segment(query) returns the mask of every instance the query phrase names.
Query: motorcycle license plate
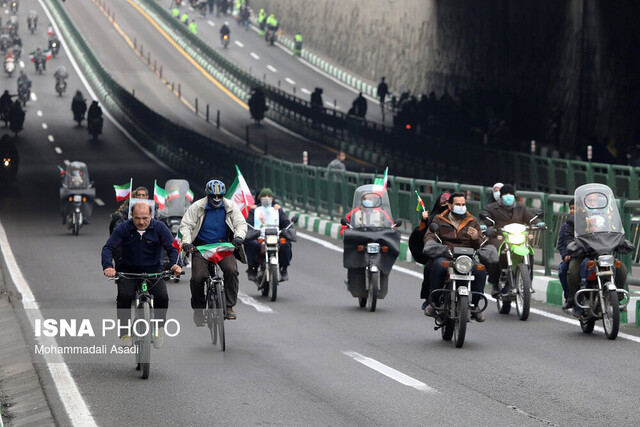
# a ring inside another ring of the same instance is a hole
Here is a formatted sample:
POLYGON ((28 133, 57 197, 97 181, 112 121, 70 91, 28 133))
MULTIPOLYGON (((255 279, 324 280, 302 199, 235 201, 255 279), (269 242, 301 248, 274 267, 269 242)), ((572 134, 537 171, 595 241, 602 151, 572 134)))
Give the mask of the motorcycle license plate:
POLYGON ((453 280, 459 280, 472 281, 476 278, 472 275, 465 275, 451 274, 450 273, 449 278, 453 280))

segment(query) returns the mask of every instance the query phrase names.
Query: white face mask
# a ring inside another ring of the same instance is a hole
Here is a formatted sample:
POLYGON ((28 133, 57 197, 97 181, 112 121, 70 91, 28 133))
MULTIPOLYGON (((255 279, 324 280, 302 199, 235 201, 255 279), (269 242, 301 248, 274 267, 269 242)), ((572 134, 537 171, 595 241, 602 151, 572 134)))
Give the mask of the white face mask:
POLYGON ((464 215, 466 212, 466 206, 461 206, 455 205, 457 206, 453 206, 453 213, 457 215, 464 215))
POLYGON ((500 191, 498 190, 493 192, 493 196, 496 201, 499 201, 500 199, 500 191))
POLYGON ((261 200, 260 198, 261 206, 266 208, 271 207, 272 202, 271 198, 267 197, 262 197, 261 200))

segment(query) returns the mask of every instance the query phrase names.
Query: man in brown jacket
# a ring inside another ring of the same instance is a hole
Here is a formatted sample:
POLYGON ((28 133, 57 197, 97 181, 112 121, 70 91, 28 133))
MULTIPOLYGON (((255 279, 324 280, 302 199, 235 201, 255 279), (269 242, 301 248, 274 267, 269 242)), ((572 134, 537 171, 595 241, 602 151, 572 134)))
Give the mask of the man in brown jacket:
MULTIPOLYGON (((466 199, 464 194, 458 192, 451 195, 449 199, 448 208, 439 215, 434 218, 433 222, 439 226, 438 235, 444 244, 451 250, 455 247, 470 247, 474 249, 480 248, 482 241, 481 229, 478 220, 466 211, 466 199)), ((441 289, 446 278, 447 268, 442 266, 442 261, 448 261, 446 257, 439 257, 434 260, 431 270, 430 279, 430 293, 437 289, 441 289)), ((483 293, 486 280, 486 270, 474 270, 475 279, 471 285, 471 291, 483 293)), ((429 242, 440 243, 434 233, 430 230, 424 236, 425 245, 429 242)), ((429 304, 425 310, 425 315, 433 317, 436 310, 429 304)), ((483 322, 486 318, 482 312, 471 316, 478 322, 483 322)), ((477 306, 480 296, 475 293, 472 298, 472 304, 477 306)))

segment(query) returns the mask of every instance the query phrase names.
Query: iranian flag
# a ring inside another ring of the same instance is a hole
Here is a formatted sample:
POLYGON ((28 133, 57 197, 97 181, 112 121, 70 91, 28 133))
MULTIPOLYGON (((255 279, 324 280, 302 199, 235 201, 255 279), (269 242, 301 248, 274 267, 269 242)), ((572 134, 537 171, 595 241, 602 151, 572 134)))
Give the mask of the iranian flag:
POLYGON ((196 248, 202 255, 206 259, 210 262, 218 263, 221 259, 232 255, 234 251, 234 246, 230 243, 216 243, 218 244, 213 244, 197 246, 196 248))
POLYGON ((164 209, 167 195, 167 192, 161 187, 157 185, 157 181, 154 181, 154 200, 157 204, 158 202, 159 209, 164 209))
POLYGON ((387 187, 388 171, 388 166, 385 170, 383 178, 375 178, 373 185, 374 185, 374 191, 379 191, 381 192, 386 191, 387 187))
POLYGON ((166 196, 166 200, 167 202, 177 198, 180 197, 180 193, 178 189, 177 188, 173 188, 173 189, 167 192, 166 196))
POLYGON ((254 199, 246 182, 237 165, 236 166, 237 176, 229 189, 228 194, 230 194, 230 198, 240 209, 245 219, 248 216, 250 207, 255 203, 254 199))
POLYGON ((174 246, 180 253, 182 250, 182 237, 183 237, 180 231, 179 230, 172 244, 173 248, 174 246))
POLYGON ((121 202, 129 198, 131 193, 132 182, 132 178, 129 183, 122 185, 115 185, 113 186, 115 190, 117 202, 121 202))
POLYGON ((194 192, 189 189, 186 194, 185 196, 187 200, 189 200, 190 203, 193 203, 194 197, 194 192))

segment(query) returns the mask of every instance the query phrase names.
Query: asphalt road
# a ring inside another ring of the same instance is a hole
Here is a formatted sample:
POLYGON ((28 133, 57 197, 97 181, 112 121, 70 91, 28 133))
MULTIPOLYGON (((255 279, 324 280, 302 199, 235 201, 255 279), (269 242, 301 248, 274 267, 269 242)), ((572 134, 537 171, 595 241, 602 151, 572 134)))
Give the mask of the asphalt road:
MULTIPOLYGON (((389 293, 373 314, 359 309, 342 282, 346 277, 338 247, 323 239, 324 245, 301 234, 294 250, 290 281, 281 285, 277 302, 267 302, 241 272, 241 303, 237 305, 238 321, 227 321, 227 350, 223 354, 210 343, 207 330, 191 324, 187 280, 169 284, 170 301, 169 316, 181 322, 181 332, 152 353, 151 379, 142 381, 133 367, 132 356, 65 357, 72 377, 93 418, 98 425, 435 425, 590 425, 635 424, 640 416, 637 361, 638 342, 622 337, 609 342, 601 331, 585 336, 579 327, 542 314, 547 312, 568 320, 557 308, 537 304, 528 322, 518 321, 514 315, 500 316, 491 305, 485 324, 470 323, 463 349, 442 341, 432 322, 420 312, 418 267, 398 262, 409 271, 393 271, 389 293)), ((99 325, 102 318, 114 316, 115 286, 102 276, 98 254, 107 237, 108 214, 116 208, 112 186, 133 177, 134 185, 152 186, 154 178, 161 182, 176 176, 148 159, 107 119, 100 141, 91 141, 85 127, 75 128, 70 110, 70 93, 61 98, 54 94, 53 67, 62 64, 73 70, 63 54, 49 63, 46 76, 32 76, 35 99, 29 103, 25 127, 18 142, 21 158, 19 179, 0 194, 0 221, 19 266, 45 318, 80 317, 99 325), (60 223, 56 166, 66 160, 85 160, 104 206, 96 206, 91 223, 76 237, 60 223)), ((67 410, 43 365, 39 365, 45 390, 60 425, 68 425, 67 410)), ((58 338, 58 345, 116 344, 115 334, 102 337, 58 338)), ((23 35, 25 44, 40 43, 44 33, 43 19, 35 36, 23 35)), ((159 96, 158 107, 173 96, 149 90, 159 96)), ((77 75, 71 75, 69 88, 81 87, 77 75)), ((15 79, 3 78, 6 87, 15 87, 15 79)), ((639 335, 634 327, 625 327, 623 332, 639 335)), ((21 13, 25 13, 29 0, 23 1, 21 13)), ((84 3, 73 3, 81 11, 84 3)), ((204 183, 191 183, 197 189, 204 183)))

